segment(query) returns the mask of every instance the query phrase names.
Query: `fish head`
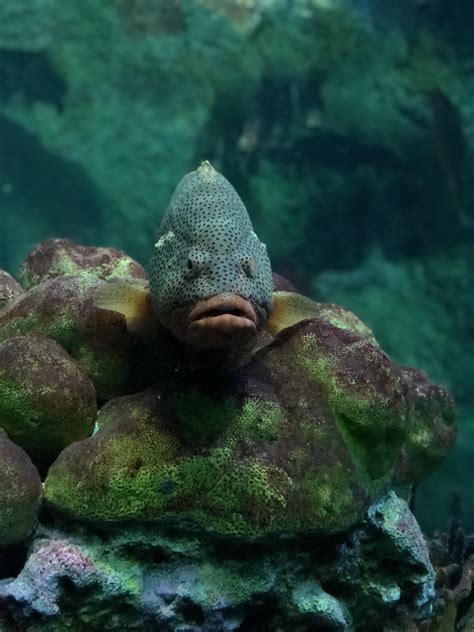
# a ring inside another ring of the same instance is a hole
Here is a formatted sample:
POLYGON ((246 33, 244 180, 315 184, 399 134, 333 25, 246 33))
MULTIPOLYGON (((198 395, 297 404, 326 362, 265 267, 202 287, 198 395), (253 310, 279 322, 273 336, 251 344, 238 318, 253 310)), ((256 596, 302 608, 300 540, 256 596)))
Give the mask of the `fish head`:
POLYGON ((186 175, 178 185, 162 223, 154 254, 149 264, 150 293, 154 311, 160 323, 179 339, 195 349, 230 348, 248 343, 264 325, 271 311, 273 286, 271 266, 265 245, 260 241, 254 231, 244 204, 230 183, 208 163, 203 163, 199 169, 186 175))

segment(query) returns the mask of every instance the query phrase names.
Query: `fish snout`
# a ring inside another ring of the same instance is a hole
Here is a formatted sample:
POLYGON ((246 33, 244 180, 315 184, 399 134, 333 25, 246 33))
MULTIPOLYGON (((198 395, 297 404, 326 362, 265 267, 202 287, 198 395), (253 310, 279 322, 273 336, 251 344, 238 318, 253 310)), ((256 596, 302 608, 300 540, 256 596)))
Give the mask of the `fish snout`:
POLYGON ((228 293, 223 293, 198 301, 189 312, 186 336, 187 342, 196 349, 202 350, 216 348, 231 348, 246 344, 256 334, 260 318, 250 301, 236 294, 228 293))

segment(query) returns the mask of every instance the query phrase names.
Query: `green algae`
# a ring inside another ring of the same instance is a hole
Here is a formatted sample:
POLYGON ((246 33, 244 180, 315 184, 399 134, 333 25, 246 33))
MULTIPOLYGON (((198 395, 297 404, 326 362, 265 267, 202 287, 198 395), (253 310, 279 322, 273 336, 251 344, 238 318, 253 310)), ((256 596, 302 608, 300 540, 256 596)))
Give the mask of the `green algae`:
POLYGON ((177 430, 184 441, 188 444, 198 448, 216 443, 219 439, 228 429, 231 424, 235 423, 235 419, 238 412, 235 399, 230 396, 222 399, 208 396, 195 389, 190 390, 178 396, 174 408, 174 413, 177 418, 178 425, 177 430))
POLYGON ((51 286, 36 286, 29 294, 21 296, 18 303, 8 304, 1 314, 0 323, 0 341, 5 340, 15 335, 37 332, 53 339, 69 351, 76 345, 82 336, 85 323, 81 323, 78 307, 86 300, 93 289, 99 286, 99 281, 95 278, 83 278, 69 277, 70 284, 62 288, 58 285, 58 295, 49 296, 44 289, 51 286), (23 301, 32 308, 17 313, 23 301), (9 317, 10 310, 14 317, 9 317), (32 303, 26 303, 27 298, 32 303), (43 296, 40 292, 44 292, 43 296))
MULTIPOLYGON (((20 385, 16 382, 11 380, 5 379, 4 371, 0 370, 0 427, 4 428, 16 443, 21 446, 28 452, 35 451, 37 439, 31 432, 35 430, 42 415, 39 413, 35 394, 29 385, 20 385)), ((48 437, 49 423, 44 429, 45 435, 48 439, 48 442, 54 443, 54 437, 48 437)), ((54 444, 51 449, 55 452, 54 444)))
POLYGON ((94 461, 94 477, 88 480, 86 476, 78 481, 75 474, 53 465, 46 483, 45 492, 48 500, 74 516, 94 520, 117 520, 140 516, 145 519, 179 512, 199 521, 207 528, 229 533, 258 533, 271 525, 285 504, 284 495, 291 486, 290 480, 283 473, 252 458, 236 460, 230 448, 218 447, 203 456, 179 456, 176 439, 167 433, 143 424, 140 431, 136 421, 136 430, 133 434, 112 438, 94 461))
MULTIPOLYGON (((353 457, 357 462, 362 475, 368 476, 372 480, 383 478, 394 465, 405 437, 406 417, 404 411, 397 410, 392 399, 381 393, 367 375, 359 376, 355 373, 341 374, 341 370, 336 359, 318 352, 318 342, 315 334, 305 334, 302 338, 297 354, 300 362, 319 386, 323 387, 329 406, 337 421, 341 433, 353 457)), ((390 395, 397 389, 402 392, 402 380, 397 375, 392 376, 387 368, 383 366, 377 368, 386 372, 386 380, 393 380, 393 385, 390 395)), ((351 353, 356 353, 360 342, 351 345, 351 353)), ((370 346, 365 353, 371 354, 370 346)), ((378 348, 373 348, 376 354, 378 348)))
POLYGON ((13 336, 35 332, 41 333, 53 339, 67 348, 74 344, 77 336, 77 325, 73 317, 66 315, 57 315, 54 320, 39 313, 30 312, 27 314, 23 314, 17 317, 13 321, 0 325, 0 342, 13 336))
POLYGON ((232 448, 238 440, 250 443, 272 442, 279 439, 281 426, 285 419, 285 413, 278 404, 266 401, 262 398, 256 397, 246 398, 240 407, 235 397, 231 396, 221 398, 204 394, 195 389, 189 391, 178 396, 173 409, 178 421, 177 431, 182 439, 188 444, 198 448, 206 446, 215 445, 232 448))
POLYGON ((341 531, 350 526, 362 515, 360 504, 354 502, 354 492, 355 486, 354 471, 343 464, 336 463, 322 471, 311 471, 299 481, 299 495, 305 499, 305 523, 317 525, 324 524, 326 530, 333 532, 341 531))
MULTIPOLYGON (((148 408, 132 400, 121 410, 120 401, 107 407, 99 417, 99 431, 94 437, 93 470, 84 477, 80 472, 73 474, 76 448, 72 447, 70 456, 66 452, 51 469, 46 484, 46 498, 55 506, 77 518, 97 520, 119 520, 131 517, 154 520, 187 516, 207 529, 230 534, 261 535, 275 530, 294 531, 316 528, 335 531, 350 525, 359 517, 364 504, 354 496, 358 487, 357 472, 346 455, 338 462, 344 443, 330 433, 336 429, 311 419, 302 399, 299 414, 289 417, 280 404, 260 395, 247 397, 240 402, 231 393, 211 394, 194 386, 175 395, 172 405, 164 403, 167 421, 155 419, 148 408), (274 443, 278 454, 283 448, 287 456, 274 462, 265 455, 274 443), (325 466, 314 460, 314 449, 323 450, 325 466)), ((307 358, 314 348, 312 337, 302 337, 302 353, 307 358)), ((82 460, 89 450, 85 447, 78 455, 82 460)))
POLYGON ((239 418, 239 430, 241 437, 248 441, 255 440, 269 442, 276 441, 280 436, 282 425, 285 420, 286 416, 284 412, 280 406, 272 402, 268 402, 262 399, 254 398, 249 398, 244 403, 241 414, 239 418))
POLYGON ((42 494, 41 480, 39 474, 24 450, 14 444, 0 427, 0 549, 4 546, 23 540, 30 535, 36 523, 40 507, 42 494))
POLYGON ((139 516, 148 519, 179 513, 195 519, 207 528, 225 533, 260 533, 277 526, 286 504, 286 497, 294 484, 285 472, 254 457, 238 458, 234 453, 236 445, 242 440, 249 443, 275 440, 285 415, 277 405, 254 398, 245 401, 240 412, 232 398, 213 399, 193 390, 177 398, 175 411, 178 422, 171 432, 151 422, 145 410, 133 406, 128 415, 134 431, 122 435, 119 422, 117 437, 113 433, 115 412, 110 419, 106 409, 99 418, 99 431, 93 439, 102 442, 103 447, 93 460, 94 476, 72 472, 60 465, 62 458, 52 467, 46 483, 46 498, 73 516, 89 519, 119 520, 139 516), (184 437, 184 446, 194 441, 193 448, 198 453, 187 456, 180 444, 184 437), (103 432, 112 432, 110 439, 100 439, 103 432), (206 447, 206 452, 199 454, 206 447))
POLYGON ((140 517, 145 520, 179 516, 194 519, 207 529, 232 534, 257 534, 272 526, 272 517, 284 503, 283 495, 271 488, 266 470, 257 463, 237 463, 217 452, 209 457, 195 457, 153 470, 142 466, 136 475, 130 476, 130 468, 115 468, 112 476, 104 479, 96 472, 98 479, 90 488, 78 483, 75 477, 62 472, 59 480, 55 477, 54 468, 48 477, 45 489, 46 499, 73 517, 88 520, 121 520, 140 517))
POLYGON ((54 400, 55 388, 46 386, 40 389, 34 387, 26 381, 22 384, 5 378, 4 372, 0 369, 0 427, 6 430, 13 441, 24 449, 33 460, 37 466, 41 468, 52 462, 57 455, 68 445, 72 442, 85 438, 92 432, 94 421, 93 414, 86 420, 83 410, 77 411, 77 416, 80 422, 73 424, 71 418, 71 410, 64 414, 59 410, 54 410, 51 404, 54 400))
POLYGON ((330 305, 325 305, 322 310, 320 315, 335 327, 344 330, 352 331, 361 337, 367 340, 375 347, 379 346, 371 329, 351 312, 342 308, 330 305))
POLYGON ((40 469, 47 468, 62 449, 72 442, 87 437, 93 429, 96 413, 95 391, 92 383, 63 348, 52 340, 40 334, 33 333, 14 337, 0 343, 0 424, 15 442, 25 450, 40 469))
POLYGON ((68 447, 50 470, 45 487, 46 499, 59 510, 79 520, 117 521, 128 519, 159 521, 191 520, 207 530, 230 535, 259 536, 274 532, 318 531, 331 534, 353 526, 376 495, 391 483, 407 434, 407 385, 401 372, 371 341, 355 332, 351 326, 342 330, 322 317, 295 327, 262 351, 247 368, 251 392, 236 390, 233 379, 210 381, 166 380, 143 393, 109 402, 101 412, 93 439, 68 447), (262 374, 267 381, 260 384, 262 374))
MULTIPOLYGON (((137 390, 149 382, 152 371, 152 353, 142 340, 129 334, 121 316, 111 312, 100 314, 94 305, 94 292, 104 283, 100 279, 86 276, 71 276, 51 279, 34 287, 16 301, 12 301, 0 314, 0 342, 16 335, 34 332, 40 333, 57 342, 77 361, 94 384, 99 399, 105 400, 137 390)), ((133 283, 142 285, 143 281, 134 279, 133 283)))
POLYGON ((130 362, 130 358, 125 349, 95 349, 92 344, 86 342, 74 345, 72 352, 75 359, 94 384, 99 399, 106 400, 123 393, 129 392, 140 378, 137 371, 133 371, 130 362))

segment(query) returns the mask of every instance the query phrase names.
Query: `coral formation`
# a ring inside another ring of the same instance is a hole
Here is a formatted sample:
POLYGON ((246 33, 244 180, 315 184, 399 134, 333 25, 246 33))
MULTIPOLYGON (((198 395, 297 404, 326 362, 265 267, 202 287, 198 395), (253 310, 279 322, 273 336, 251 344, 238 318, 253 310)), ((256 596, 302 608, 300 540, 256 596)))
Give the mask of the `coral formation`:
POLYGON ((41 480, 37 470, 26 453, 9 439, 4 431, 0 427, 0 548, 23 540, 31 534, 36 524, 38 516, 42 494, 41 480))
MULTIPOLYGON (((10 632, 14 624, 33 632, 36 620, 45 630, 74 625, 94 630, 123 628, 221 630, 255 629, 264 619, 271 629, 328 629, 360 629, 369 615, 376 625, 398 625, 408 617, 431 617, 435 577, 423 536, 405 501, 389 490, 394 486, 408 487, 426 477, 448 452, 455 437, 453 403, 448 394, 417 370, 396 366, 380 348, 370 329, 349 311, 333 304, 314 304, 315 314, 272 334, 264 332, 242 353, 194 352, 160 331, 141 339, 128 331, 121 314, 96 309, 96 291, 119 279, 143 289, 147 286, 141 267, 122 253, 108 249, 84 248, 60 239, 40 244, 23 266, 21 278, 29 290, 17 289, 0 311, 0 424, 31 456, 46 475, 44 490, 47 512, 29 548, 24 568, 14 567, 13 577, 0 580, 0 626, 10 632), (136 373, 142 368, 151 386, 140 392, 136 373), (105 402, 96 420, 96 391, 105 402)), ((37 471, 22 450, 1 434, 0 493, 2 504, 0 546, 24 540, 33 532, 42 491, 37 471)), ((275 274, 273 283, 291 303, 292 284, 275 274)))
POLYGON ((4 305, 9 301, 22 293, 23 289, 19 283, 10 275, 4 270, 0 270, 0 308, 4 305))
MULTIPOLYGON (((151 367, 147 361, 148 353, 144 343, 128 333, 124 320, 119 314, 110 312, 98 314, 94 306, 94 294, 103 283, 98 276, 118 273, 121 269, 127 274, 136 272, 141 277, 141 267, 124 256, 120 255, 110 261, 111 251, 106 251, 104 267, 97 267, 97 249, 90 249, 90 256, 79 257, 79 246, 68 250, 74 253, 75 266, 82 265, 75 276, 57 276, 36 285, 15 300, 9 302, 0 313, 0 340, 5 340, 13 335, 38 332, 55 340, 76 360, 94 384, 99 399, 106 399, 129 392, 146 383, 151 367)), ((46 277, 53 277, 57 268, 57 262, 63 247, 62 242, 46 245, 51 267, 42 260, 42 274, 46 277), (52 246, 60 252, 56 255, 52 246)), ((146 282, 140 278, 130 279, 141 287, 146 282)), ((42 251, 39 246, 35 253, 42 251)), ((33 258, 29 262, 33 267, 33 258)))
MULTIPOLYGON (((418 493, 417 514, 426 528, 433 529, 440 527, 435 522, 438 516, 445 516, 453 490, 463 488, 470 477, 472 458, 474 401, 471 385, 474 379, 474 340, 470 315, 474 309, 474 290, 470 271, 474 265, 474 247, 467 245, 450 250, 449 254, 439 254, 391 262, 377 249, 356 270, 325 272, 314 279, 314 291, 319 300, 333 300, 353 310, 366 322, 370 323, 383 349, 397 362, 422 367, 429 372, 431 378, 447 387, 457 401, 459 434, 455 451, 447 463, 422 485, 418 493)), ((474 525, 474 504, 466 501, 464 509, 466 525, 474 525)), ((421 396, 418 405, 422 407, 425 400, 421 396)), ((466 489, 466 499, 470 499, 470 491, 466 489)), ((444 440, 440 434, 439 439, 441 446, 444 440)), ((419 434, 418 442, 424 438, 419 434)))
POLYGON ((127 526, 93 534, 82 531, 43 530, 39 534, 28 561, 19 576, 0 587, 0 604, 6 626, 14 620, 29 632, 34 620, 64 629, 72 625, 77 629, 130 629, 138 624, 142 630, 231 630, 288 629, 299 631, 365 629, 369 616, 374 628, 382 623, 400 630, 399 610, 419 618, 429 613, 434 593, 434 575, 423 537, 405 502, 390 494, 380 500, 366 513, 361 522, 341 539, 268 541, 257 545, 247 540, 221 540, 196 532, 158 531, 154 528, 127 526))
POLYGON ((132 519, 192 518, 207 529, 225 533, 260 535, 277 531, 316 531, 326 534, 344 530, 355 523, 377 495, 394 482, 415 483, 435 466, 452 444, 455 434, 451 401, 444 391, 428 383, 420 373, 409 381, 379 348, 353 330, 337 327, 321 317, 284 330, 275 343, 260 350, 252 361, 235 374, 199 378, 183 369, 173 378, 164 379, 143 393, 110 401, 99 413, 97 434, 66 449, 50 469, 44 492, 50 505, 77 519, 101 521, 132 519), (420 409, 421 388, 425 394, 425 405, 420 409), (403 467, 398 463, 403 452, 403 467))
POLYGON ((451 399, 445 390, 427 381, 424 373, 412 368, 403 368, 402 372, 412 394, 408 414, 408 427, 407 440, 404 446, 403 453, 398 465, 398 478, 399 482, 417 483, 424 479, 443 459, 446 454, 446 445, 452 443, 452 435, 454 423, 454 410, 451 399))
POLYGON ((101 248, 81 246, 67 239, 51 239, 39 244, 21 265, 18 278, 23 288, 28 289, 50 279, 65 275, 77 276, 108 281, 114 279, 146 279, 146 275, 142 266, 120 251, 114 248, 101 248))
POLYGON ((39 467, 44 468, 50 465, 63 449, 72 442, 87 437, 92 431, 96 416, 96 394, 92 383, 74 361, 59 344, 37 332, 24 335, 13 336, 0 343, 0 425, 16 443, 24 449, 39 467))

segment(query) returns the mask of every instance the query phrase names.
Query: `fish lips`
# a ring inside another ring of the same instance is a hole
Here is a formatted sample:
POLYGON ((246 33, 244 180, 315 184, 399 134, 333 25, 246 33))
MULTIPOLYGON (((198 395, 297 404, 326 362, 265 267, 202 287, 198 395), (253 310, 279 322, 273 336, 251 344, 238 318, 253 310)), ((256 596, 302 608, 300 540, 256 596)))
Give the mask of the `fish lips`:
POLYGON ((186 341, 194 348, 200 350, 219 348, 232 348, 248 343, 256 334, 260 319, 255 309, 249 300, 235 294, 221 294, 205 299, 199 300, 192 308, 188 316, 188 324, 186 334, 186 341))

